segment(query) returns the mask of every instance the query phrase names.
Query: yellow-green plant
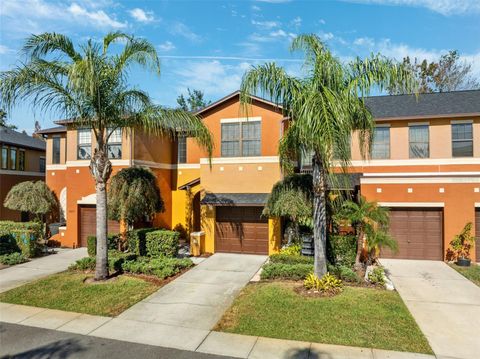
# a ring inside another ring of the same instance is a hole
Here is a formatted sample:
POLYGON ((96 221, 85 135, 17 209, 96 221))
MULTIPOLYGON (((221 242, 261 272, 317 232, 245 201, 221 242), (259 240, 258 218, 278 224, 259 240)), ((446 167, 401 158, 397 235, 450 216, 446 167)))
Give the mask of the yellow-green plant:
POLYGON ((291 256, 297 256, 301 255, 301 245, 297 244, 293 244, 280 250, 280 253, 283 254, 291 256))
POLYGON ((459 234, 454 236, 454 237, 450 244, 455 254, 457 259, 460 258, 469 258, 470 249, 474 245, 475 239, 471 234, 472 224, 471 222, 468 222, 459 234))
POLYGON ((343 288, 343 284, 341 280, 337 278, 333 275, 327 272, 322 278, 318 278, 314 273, 310 273, 306 278, 304 282, 305 289, 311 289, 316 290, 323 293, 336 294, 340 292, 343 288))

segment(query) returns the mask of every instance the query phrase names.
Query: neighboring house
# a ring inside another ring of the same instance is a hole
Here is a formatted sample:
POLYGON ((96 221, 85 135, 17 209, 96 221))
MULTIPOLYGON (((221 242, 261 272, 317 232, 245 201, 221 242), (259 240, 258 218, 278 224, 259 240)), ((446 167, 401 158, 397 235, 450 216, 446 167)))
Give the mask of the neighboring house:
MULTIPOLYGON (((352 184, 369 200, 391 208, 391 232, 398 242, 400 249, 396 255, 385 251, 384 256, 400 258, 433 259, 441 260, 445 258, 450 240, 470 221, 474 223, 478 237, 480 229, 480 91, 461 91, 446 93, 420 95, 417 102, 415 96, 382 96, 368 98, 367 103, 377 121, 371 159, 361 160, 357 136, 352 135, 352 171, 357 182, 352 184)), ((197 112, 212 133, 214 140, 214 150, 211 161, 192 139, 179 137, 178 141, 146 136, 128 129, 123 132, 112 145, 118 155, 120 147, 122 155, 111 160, 115 171, 126 166, 137 165, 148 166, 156 172, 167 211, 155 217, 154 224, 171 228, 181 225, 191 231, 200 229, 205 232, 204 252, 274 253, 279 249, 281 241, 281 221, 275 218, 267 219, 260 215, 267 197, 274 183, 282 178, 278 154, 278 143, 288 122, 283 116, 281 110, 272 103, 255 97, 248 111, 248 118, 240 106, 239 93, 235 92, 197 112)), ((68 122, 63 122, 64 127, 40 131, 47 136, 47 182, 56 193, 66 192, 66 206, 67 226, 61 243, 71 246, 85 245, 85 236, 94 233, 94 216, 95 192, 86 157, 91 151, 92 139, 89 130, 70 130, 68 122)), ((299 171, 309 172, 308 161, 300 161, 299 171)), ((480 258, 480 242, 477 248, 477 258, 480 258)))
POLYGON ((3 206, 4 199, 13 186, 24 181, 41 180, 45 180, 45 142, 41 139, 32 137, 26 134, 4 127, 0 127, 0 149, 1 153, 0 162, 0 220, 27 221, 29 220, 28 214, 8 209, 3 206))

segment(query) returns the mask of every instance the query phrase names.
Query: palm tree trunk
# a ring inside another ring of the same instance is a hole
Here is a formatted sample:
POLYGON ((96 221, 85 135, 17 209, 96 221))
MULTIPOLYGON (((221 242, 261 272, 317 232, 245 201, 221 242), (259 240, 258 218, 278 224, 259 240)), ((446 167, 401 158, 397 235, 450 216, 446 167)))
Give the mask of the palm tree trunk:
POLYGON ((90 170, 95 180, 96 186, 96 259, 95 280, 106 280, 109 274, 108 269, 108 250, 107 235, 108 231, 107 222, 107 194, 106 189, 107 181, 111 173, 111 164, 106 153, 102 148, 101 144, 99 142, 99 149, 96 149, 90 164, 90 170))
POLYGON ((355 261, 355 265, 354 266, 355 270, 359 270, 362 268, 362 264, 360 261, 361 256, 363 249, 363 241, 364 233, 362 229, 359 229, 357 237, 357 249, 355 261))
POLYGON ((315 154, 312 161, 313 177, 313 181, 314 207, 313 211, 314 221, 314 274, 321 278, 327 272, 326 253, 326 229, 327 223, 326 214, 326 202, 325 191, 326 187, 325 182, 325 171, 322 163, 316 154, 315 154))

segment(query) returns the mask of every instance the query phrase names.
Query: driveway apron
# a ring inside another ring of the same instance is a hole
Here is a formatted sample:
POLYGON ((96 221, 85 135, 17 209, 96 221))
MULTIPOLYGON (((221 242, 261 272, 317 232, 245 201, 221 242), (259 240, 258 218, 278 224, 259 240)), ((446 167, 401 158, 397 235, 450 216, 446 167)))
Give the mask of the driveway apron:
POLYGON ((408 260, 382 259, 381 261, 393 283, 421 329, 426 336, 438 359, 445 358, 480 359, 480 288, 458 273, 444 262, 436 261, 408 260))
POLYGON ((158 291, 119 315, 120 319, 141 321, 195 329, 208 330, 212 329, 221 317, 224 312, 231 304, 238 293, 250 280, 266 260, 266 256, 238 254, 230 254, 216 253, 189 271, 163 287, 158 291))

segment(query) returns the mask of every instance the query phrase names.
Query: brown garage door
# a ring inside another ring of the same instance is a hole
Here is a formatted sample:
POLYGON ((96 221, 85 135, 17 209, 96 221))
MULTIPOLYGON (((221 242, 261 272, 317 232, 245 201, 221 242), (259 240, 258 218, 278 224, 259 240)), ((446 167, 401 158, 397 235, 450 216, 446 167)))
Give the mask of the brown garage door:
MULTIPOLYGON (((80 212, 80 231, 80 247, 87 247, 87 237, 96 234, 96 206, 82 206, 79 208, 80 212)), ((108 233, 119 233, 120 229, 119 222, 108 220, 108 233)))
POLYGON ((476 209, 475 214, 475 231, 476 245, 475 243, 476 251, 476 262, 479 262, 480 264, 480 209, 476 209))
POLYGON ((261 216, 262 207, 216 207, 216 214, 215 243, 215 251, 220 252, 246 253, 255 254, 268 254, 268 223, 267 219, 261 216))
POLYGON ((443 213, 442 209, 390 209, 390 224, 389 229, 390 233, 398 243, 398 253, 393 253, 387 249, 382 250, 381 257, 386 258, 418 259, 437 260, 443 260, 443 213))

